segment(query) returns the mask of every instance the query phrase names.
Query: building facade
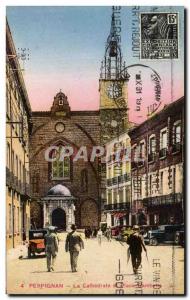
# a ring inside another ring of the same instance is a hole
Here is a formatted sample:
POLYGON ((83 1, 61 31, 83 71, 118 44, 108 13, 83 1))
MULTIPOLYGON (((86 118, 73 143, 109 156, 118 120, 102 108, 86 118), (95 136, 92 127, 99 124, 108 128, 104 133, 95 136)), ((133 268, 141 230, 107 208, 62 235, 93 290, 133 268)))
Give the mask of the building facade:
POLYGON ((125 133, 114 139, 106 144, 106 154, 107 152, 106 161, 106 204, 104 208, 106 216, 107 226, 130 225, 130 213, 131 191, 130 168, 131 166, 129 154, 130 152, 130 139, 127 133, 125 133))
POLYGON ((132 189, 132 203, 133 223, 154 225, 163 224, 183 223, 184 219, 184 143, 184 97, 166 106, 159 112, 135 128, 129 131, 129 135, 131 139, 132 155, 131 169, 132 189))
POLYGON ((31 222, 34 227, 40 227, 52 224, 63 230, 67 230, 72 222, 81 228, 90 227, 98 227, 100 220, 100 206, 99 183, 98 160, 90 160, 93 147, 99 145, 100 136, 99 111, 71 111, 66 95, 60 91, 54 98, 53 105, 49 111, 41 111, 32 112, 33 131, 30 140, 30 171, 32 192, 31 215, 31 222), (61 159, 61 154, 63 149, 67 149, 71 155, 66 155, 61 159), (50 159, 46 158, 47 151, 49 151, 50 159))
POLYGON ((17 247, 16 246, 26 239, 30 225, 30 202, 29 179, 29 136, 31 128, 30 118, 31 116, 31 110, 29 102, 16 51, 8 23, 6 25, 6 151, 7 155, 6 164, 6 232, 7 248, 17 247))

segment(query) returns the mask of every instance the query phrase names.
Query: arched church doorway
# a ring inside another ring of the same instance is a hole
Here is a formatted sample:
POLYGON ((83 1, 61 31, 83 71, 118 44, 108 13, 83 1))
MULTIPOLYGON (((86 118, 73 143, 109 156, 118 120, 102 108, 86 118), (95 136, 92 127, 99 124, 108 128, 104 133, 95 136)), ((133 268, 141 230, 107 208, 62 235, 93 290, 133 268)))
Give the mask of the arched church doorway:
POLYGON ((81 206, 81 226, 82 228, 89 227, 96 227, 96 229, 99 225, 98 207, 95 201, 94 201, 90 199, 85 201, 84 201, 81 206))
POLYGON ((58 229, 64 230, 65 232, 66 228, 66 214, 64 210, 60 208, 56 208, 52 213, 52 225, 58 227, 58 229))

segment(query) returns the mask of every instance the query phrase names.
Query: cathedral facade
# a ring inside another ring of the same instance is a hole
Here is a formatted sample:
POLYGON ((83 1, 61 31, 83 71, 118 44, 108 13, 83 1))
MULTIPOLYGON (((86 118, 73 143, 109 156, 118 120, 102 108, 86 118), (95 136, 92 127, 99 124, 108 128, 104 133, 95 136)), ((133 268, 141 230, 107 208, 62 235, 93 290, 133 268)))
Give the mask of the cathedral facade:
POLYGON ((100 136, 99 121, 99 111, 71 111, 66 95, 60 91, 54 98, 53 104, 50 111, 34 111, 32 114, 33 129, 30 138, 30 168, 32 200, 31 207, 31 223, 34 228, 45 227, 50 224, 54 225, 63 230, 67 230, 73 222, 80 228, 91 227, 98 227, 100 220, 100 213, 101 207, 99 191, 99 183, 98 160, 90 161, 89 157, 94 145, 99 145, 100 136), (71 153, 61 158, 60 154, 62 149, 69 149, 71 153))

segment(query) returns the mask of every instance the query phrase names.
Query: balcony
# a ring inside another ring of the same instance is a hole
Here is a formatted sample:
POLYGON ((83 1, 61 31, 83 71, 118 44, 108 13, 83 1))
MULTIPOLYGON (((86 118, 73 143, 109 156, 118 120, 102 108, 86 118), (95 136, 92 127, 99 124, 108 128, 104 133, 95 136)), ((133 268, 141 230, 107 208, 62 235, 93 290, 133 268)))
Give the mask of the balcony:
POLYGON ((104 206, 104 210, 127 210, 125 209, 129 210, 130 208, 130 203, 128 202, 124 203, 121 203, 107 204, 104 206))
POLYGON ((118 183, 123 183, 124 180, 123 175, 119 175, 121 176, 118 176, 118 183))
POLYGON ((149 207, 164 205, 171 205, 179 203, 183 202, 182 201, 183 197, 181 193, 177 193, 173 194, 165 195, 161 196, 151 197, 144 199, 143 198, 143 202, 144 206, 149 207))
POLYGON ((154 162, 156 157, 156 153, 154 152, 150 153, 148 155, 148 161, 149 163, 154 162))
POLYGON ((130 181, 131 178, 129 173, 127 173, 123 175, 124 179, 124 182, 130 181))
POLYGON ((25 187, 24 183, 21 182, 20 187, 20 193, 24 195, 25 193, 25 187))
POLYGON ((167 155, 167 148, 162 148, 159 152, 159 158, 161 158, 161 159, 166 157, 167 155))
POLYGON ((21 180, 18 180, 18 188, 20 192, 21 186, 21 180))
POLYGON ((16 175, 15 177, 14 174, 9 170, 10 169, 6 167, 6 184, 10 187, 14 188, 15 189, 17 181, 16 175))
POLYGON ((128 181, 130 181, 130 174, 128 173, 124 173, 126 174, 120 175, 120 176, 108 179, 107 178, 106 184, 107 182, 107 186, 110 186, 124 183, 128 181))
POLYGON ((12 179, 12 171, 11 173, 8 167, 6 167, 6 183, 9 187, 11 185, 12 179))
POLYGON ((135 161, 131 161, 131 167, 132 169, 136 169, 137 167, 137 162, 135 161))
POLYGON ((111 186, 112 184, 112 179, 107 179, 107 186, 111 186))
POLYGON ((30 187, 28 183, 26 183, 25 186, 25 194, 29 196, 30 194, 30 187))
POLYGON ((17 189, 18 186, 18 180, 17 176, 14 176, 14 184, 17 189))
POLYGON ((112 184, 115 185, 119 184, 118 183, 118 177, 114 177, 112 180, 112 184))
POLYGON ((176 143, 172 145, 172 154, 181 152, 182 148, 182 147, 181 143, 176 143))
POLYGON ((138 166, 139 167, 143 167, 145 165, 145 161, 141 158, 140 162, 139 160, 137 164, 138 166))
POLYGON ((10 187, 15 190, 19 193, 23 195, 28 195, 29 197, 30 191, 29 185, 28 183, 24 183, 19 180, 17 176, 16 176, 11 172, 10 172, 9 168, 6 167, 6 184, 10 187))

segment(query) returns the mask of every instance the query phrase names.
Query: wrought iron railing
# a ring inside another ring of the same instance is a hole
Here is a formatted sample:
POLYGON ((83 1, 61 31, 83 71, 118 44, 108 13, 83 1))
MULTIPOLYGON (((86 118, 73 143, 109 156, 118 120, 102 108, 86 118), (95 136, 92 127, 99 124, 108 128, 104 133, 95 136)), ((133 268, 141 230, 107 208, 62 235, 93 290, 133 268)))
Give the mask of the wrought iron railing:
POLYGON ((138 165, 136 161, 131 161, 131 168, 133 169, 137 168, 137 164, 138 165))
POLYGON ((181 152, 182 148, 181 142, 180 144, 179 142, 172 145, 172 153, 181 152))
POLYGON ((150 153, 148 155, 148 162, 154 162, 156 157, 156 153, 154 152, 150 153))
POLYGON ((119 182, 119 184, 124 183, 128 181, 130 181, 131 178, 129 173, 127 173, 122 175, 121 175, 117 177, 114 177, 110 179, 107 179, 107 186, 117 185, 119 182))
POLYGON ((125 210, 130 208, 130 202, 125 202, 123 203, 119 203, 109 204, 105 204, 104 207, 105 210, 125 210))
POLYGON ((123 175, 124 179, 125 182, 130 181, 131 177, 129 173, 127 173, 123 175))
POLYGON ((112 179, 107 179, 107 186, 111 186, 112 184, 112 179))
POLYGON ((166 157, 167 153, 167 148, 162 148, 159 152, 159 157, 162 158, 166 157))
POLYGON ((141 159, 142 160, 139 160, 137 164, 139 168, 140 167, 141 167, 145 165, 145 160, 141 159))
POLYGON ((177 203, 181 203, 183 198, 183 195, 180 193, 176 193, 174 194, 170 194, 161 196, 151 197, 143 199, 143 202, 144 206, 150 207, 151 206, 168 205, 176 204, 177 203))
POLYGON ((8 167, 6 167, 6 184, 21 194, 30 196, 30 185, 28 183, 24 183, 19 180, 17 176, 16 176, 10 171, 8 167))
POLYGON ((118 184, 118 177, 114 177, 113 179, 112 177, 112 185, 114 185, 118 184))

